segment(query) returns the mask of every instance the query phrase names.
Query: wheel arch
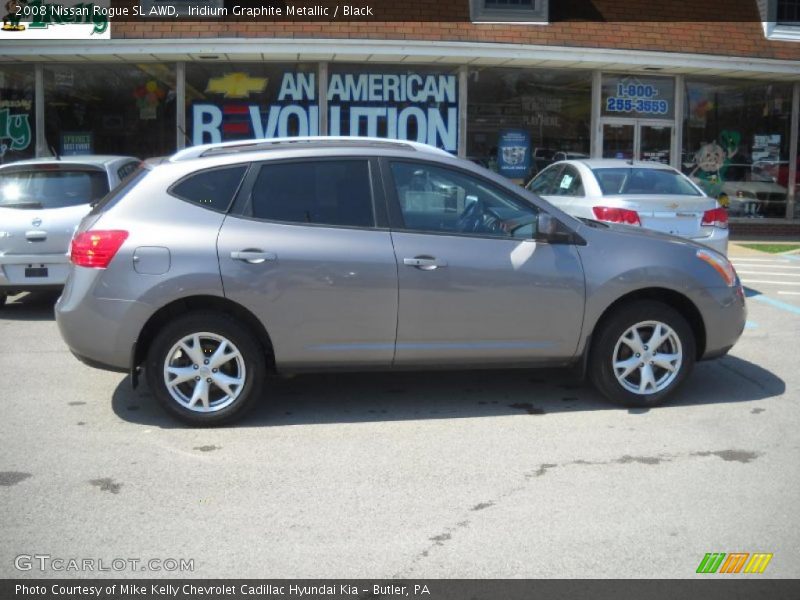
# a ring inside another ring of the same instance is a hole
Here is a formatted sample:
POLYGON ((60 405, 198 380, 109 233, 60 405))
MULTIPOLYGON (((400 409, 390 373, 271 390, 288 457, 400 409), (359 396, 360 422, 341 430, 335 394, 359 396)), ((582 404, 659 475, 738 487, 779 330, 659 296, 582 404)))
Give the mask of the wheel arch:
MULTIPOLYGON (((705 352, 706 344, 706 329, 701 313, 694 303, 685 295, 672 289, 655 287, 651 287, 632 291, 618 298, 605 309, 596 323, 591 333, 592 338, 599 331, 607 319, 623 305, 640 300, 648 300, 660 302, 672 308, 678 312, 686 319, 692 330, 695 340, 696 359, 700 360, 705 352)), ((587 347, 587 353, 591 352, 591 348, 587 347)))
POLYGON ((159 330, 171 319, 194 311, 209 310, 227 314, 242 322, 250 331, 254 332, 259 343, 263 349, 268 369, 274 370, 274 352, 271 339, 265 327, 253 313, 243 306, 224 297, 205 295, 200 295, 177 299, 165 305, 156 311, 148 320, 142 328, 137 338, 132 356, 132 371, 136 372, 138 368, 144 361, 151 345, 159 330))

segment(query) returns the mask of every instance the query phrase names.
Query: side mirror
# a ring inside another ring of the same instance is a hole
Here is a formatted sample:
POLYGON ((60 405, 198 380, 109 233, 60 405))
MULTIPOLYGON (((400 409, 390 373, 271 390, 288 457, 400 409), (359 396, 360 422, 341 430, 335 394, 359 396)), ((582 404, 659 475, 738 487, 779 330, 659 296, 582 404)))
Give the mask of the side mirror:
POLYGON ((568 244, 573 243, 573 238, 572 233, 568 230, 556 219, 546 212, 540 211, 537 217, 537 227, 535 236, 535 240, 545 242, 552 244, 568 244))

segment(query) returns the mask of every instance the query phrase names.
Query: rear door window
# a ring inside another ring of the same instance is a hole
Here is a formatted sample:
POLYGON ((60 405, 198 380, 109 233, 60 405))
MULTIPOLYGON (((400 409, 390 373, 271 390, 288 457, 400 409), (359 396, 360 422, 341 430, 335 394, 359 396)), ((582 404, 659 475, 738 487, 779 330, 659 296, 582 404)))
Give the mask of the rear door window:
POLYGON ((132 161, 125 164, 118 169, 117 175, 119 180, 122 181, 137 170, 141 163, 138 161, 132 161))
POLYGON ((37 209, 60 208, 94 203, 109 192, 108 178, 106 172, 97 170, 42 167, 20 167, 0 171, 0 207, 37 209))
POLYGON ((364 159, 344 159, 338 160, 283 162, 263 165, 253 185, 250 207, 251 216, 258 219, 293 223, 327 225, 349 227, 372 227, 375 223, 368 161, 364 159))
POLYGON ((561 165, 554 165, 546 169, 538 175, 529 183, 528 188, 531 192, 540 195, 553 195, 557 178, 561 170, 561 165))
POLYGON ((213 169, 202 171, 189 176, 180 181, 170 189, 170 193, 184 200, 203 207, 220 212, 226 212, 239 188, 248 165, 235 165, 237 166, 213 169))
POLYGON ((578 171, 570 165, 565 165, 562 171, 556 181, 555 191, 550 193, 553 195, 564 196, 580 197, 584 196, 584 190, 581 177, 578 171))

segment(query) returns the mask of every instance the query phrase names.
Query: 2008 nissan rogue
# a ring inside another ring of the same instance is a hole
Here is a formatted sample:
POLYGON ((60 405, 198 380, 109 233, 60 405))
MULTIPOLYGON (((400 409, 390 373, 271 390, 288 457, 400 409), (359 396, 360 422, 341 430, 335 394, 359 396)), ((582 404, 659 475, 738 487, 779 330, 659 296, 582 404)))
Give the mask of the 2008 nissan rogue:
POLYGON ((82 222, 72 240, 70 276, 55 309, 61 334, 75 355, 92 366, 130 372, 135 386, 142 368, 155 398, 173 415, 191 424, 208 425, 232 421, 269 392, 266 374, 326 369, 402 369, 430 367, 524 367, 578 364, 607 398, 631 406, 654 406, 684 383, 696 361, 725 355, 743 331, 746 312, 743 288, 729 260, 715 251, 686 240, 630 226, 575 219, 500 176, 434 148, 417 143, 361 138, 294 138, 197 146, 179 152, 163 164, 142 170, 102 200, 82 222))

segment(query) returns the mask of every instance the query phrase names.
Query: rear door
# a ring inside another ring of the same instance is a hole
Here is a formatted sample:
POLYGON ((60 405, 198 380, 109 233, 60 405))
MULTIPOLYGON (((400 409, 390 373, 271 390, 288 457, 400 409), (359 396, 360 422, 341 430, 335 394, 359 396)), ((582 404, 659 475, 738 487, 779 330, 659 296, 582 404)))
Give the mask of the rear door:
POLYGON ((233 213, 226 218, 218 239, 219 262, 226 296, 248 308, 262 321, 271 338, 279 368, 343 365, 389 366, 393 358, 397 315, 397 271, 390 233, 386 226, 383 196, 373 191, 372 174, 376 165, 366 157, 277 161, 254 165, 233 213))

